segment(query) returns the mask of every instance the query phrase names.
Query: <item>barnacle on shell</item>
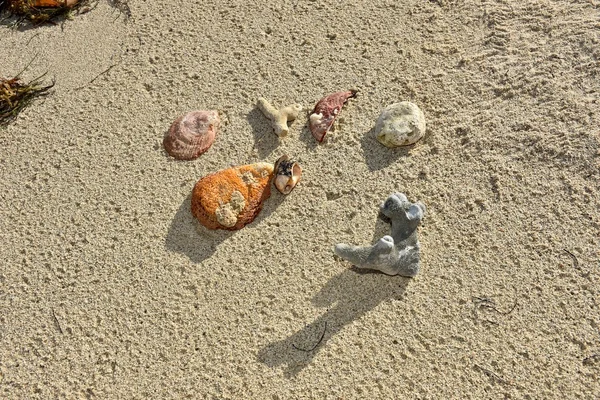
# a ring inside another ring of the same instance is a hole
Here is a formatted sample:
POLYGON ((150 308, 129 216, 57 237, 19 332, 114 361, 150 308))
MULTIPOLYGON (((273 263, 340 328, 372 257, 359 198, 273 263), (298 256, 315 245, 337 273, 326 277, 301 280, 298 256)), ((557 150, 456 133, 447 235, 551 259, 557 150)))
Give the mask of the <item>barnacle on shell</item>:
POLYGON ((273 175, 273 164, 267 163, 258 163, 225 169, 204 177, 197 182, 192 193, 191 210, 194 216, 205 226, 210 229, 238 230, 254 220, 262 208, 264 200, 270 197, 270 182, 273 175))

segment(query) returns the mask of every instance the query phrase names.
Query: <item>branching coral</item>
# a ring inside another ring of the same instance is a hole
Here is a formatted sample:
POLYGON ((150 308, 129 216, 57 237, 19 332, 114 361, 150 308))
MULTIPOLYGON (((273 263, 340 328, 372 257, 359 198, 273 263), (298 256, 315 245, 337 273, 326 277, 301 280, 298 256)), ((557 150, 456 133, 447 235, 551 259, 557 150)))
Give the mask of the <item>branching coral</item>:
POLYGON ((265 98, 258 98, 258 107, 267 118, 271 120, 273 129, 276 135, 280 137, 287 135, 289 131, 288 125, 288 121, 292 121, 297 118, 303 107, 299 104, 292 104, 280 109, 277 109, 270 104, 265 98))
POLYGON ((378 270, 389 275, 400 275, 410 277, 414 276, 419 272, 420 246, 417 236, 417 228, 424 216, 425 206, 420 203, 410 203, 403 193, 391 194, 380 207, 380 211, 383 218, 391 222, 391 236, 385 236, 372 246, 361 247, 345 244, 336 244, 334 251, 340 257, 352 263, 359 268, 378 270))

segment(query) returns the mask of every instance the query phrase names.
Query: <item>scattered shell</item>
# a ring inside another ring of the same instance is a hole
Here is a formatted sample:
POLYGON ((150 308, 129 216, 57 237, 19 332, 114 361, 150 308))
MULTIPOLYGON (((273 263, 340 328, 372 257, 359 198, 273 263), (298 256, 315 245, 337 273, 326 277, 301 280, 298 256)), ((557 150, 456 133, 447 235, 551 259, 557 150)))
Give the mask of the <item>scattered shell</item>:
POLYGON ((333 93, 319 100, 309 118, 310 129, 314 137, 318 142, 322 142, 326 134, 332 126, 335 120, 341 111, 342 107, 346 103, 348 99, 355 97, 357 92, 356 90, 350 90, 333 93))
POLYGON ((215 139, 216 132, 220 124, 218 112, 214 110, 204 110, 200 111, 193 111, 177 118, 173 123, 164 138, 163 144, 167 153, 179 160, 191 160, 196 158, 209 149, 215 139))
POLYGON ((258 107, 265 116, 271 120, 272 126, 275 134, 280 137, 285 136, 289 133, 288 121, 292 121, 297 118, 303 107, 299 104, 292 104, 280 109, 277 109, 270 104, 265 98, 259 98, 257 103, 258 107))
POLYGON ((270 182, 273 175, 273 164, 267 163, 258 163, 228 168, 202 178, 196 184, 192 192, 191 209, 193 215, 205 226, 210 229, 238 230, 254 220, 262 208, 263 202, 270 197, 270 182))
POLYGON ((293 189, 300 179, 302 170, 298 163, 291 160, 286 154, 276 161, 275 165, 263 162, 225 169, 204 177, 195 184, 192 194, 191 207, 192 214, 205 226, 210 229, 216 229, 237 230, 252 222, 261 210, 264 201, 270 197, 270 184, 272 180, 279 191, 284 194, 289 194, 293 189))
POLYGON ((302 169, 298 163, 290 159, 287 155, 284 155, 279 158, 275 164, 274 169, 275 178, 274 179, 274 184, 278 191, 286 195, 290 193, 301 179, 302 169))
POLYGON ((393 147, 404 146, 413 144, 419 140, 424 136, 426 128, 426 124, 424 115, 417 105, 407 101, 393 104, 385 108, 379 117, 376 124, 375 131, 378 141, 387 147, 393 147))

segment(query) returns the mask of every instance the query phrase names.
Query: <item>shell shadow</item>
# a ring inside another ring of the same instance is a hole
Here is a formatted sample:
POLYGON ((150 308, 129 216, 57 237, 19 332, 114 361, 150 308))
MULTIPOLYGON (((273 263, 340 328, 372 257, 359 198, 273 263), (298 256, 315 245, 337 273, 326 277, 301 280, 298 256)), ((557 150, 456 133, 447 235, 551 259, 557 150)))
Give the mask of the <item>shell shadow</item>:
POLYGON ((193 216, 191 212, 191 192, 185 199, 178 209, 172 221, 168 231, 165 243, 167 250, 177 252, 186 255, 192 262, 199 263, 208 258, 216 251, 218 245, 233 235, 236 232, 220 230, 210 230, 201 225, 193 216))
POLYGON ((402 158, 408 157, 414 145, 395 148, 388 148, 384 146, 377 141, 374 128, 365 133, 362 137, 360 141, 364 157, 370 171, 380 170, 390 165, 399 159, 402 158))
MULTIPOLYGON (((353 268, 345 270, 331 279, 327 283, 312 299, 312 303, 317 307, 327 307, 326 311, 315 320, 287 338, 270 344, 259 351, 258 360, 270 367, 275 367, 285 364, 286 368, 284 373, 287 378, 291 378, 295 376, 311 363, 316 354, 325 346, 328 341, 343 329, 347 325, 360 318, 383 302, 392 299, 399 300, 403 299, 410 279, 398 276, 388 276, 378 272, 362 271, 358 272, 353 268)), ((379 340, 394 340, 395 338, 383 338, 379 340)))
MULTIPOLYGON (((165 247, 170 251, 180 253, 185 255, 194 263, 199 263, 208 258, 216 251, 219 245, 240 231, 214 230, 210 230, 200 224, 193 216, 191 212, 191 192, 181 204, 174 217, 169 228, 165 241, 165 247)), ((276 189, 272 188, 272 194, 265 202, 261 211, 251 224, 255 224, 266 218, 285 200, 285 196, 279 193, 276 189)))
MULTIPOLYGON (((303 126, 299 136, 300 140, 304 142, 306 145, 306 149, 311 151, 315 149, 319 144, 315 138, 313 136, 310 130, 310 128, 308 122, 306 122, 303 126)), ((327 140, 327 137, 324 139, 327 140)))
POLYGON ((270 122, 256 106, 245 116, 252 128, 254 139, 254 148, 257 149, 259 158, 262 159, 266 158, 279 146, 279 139, 274 132, 270 122))

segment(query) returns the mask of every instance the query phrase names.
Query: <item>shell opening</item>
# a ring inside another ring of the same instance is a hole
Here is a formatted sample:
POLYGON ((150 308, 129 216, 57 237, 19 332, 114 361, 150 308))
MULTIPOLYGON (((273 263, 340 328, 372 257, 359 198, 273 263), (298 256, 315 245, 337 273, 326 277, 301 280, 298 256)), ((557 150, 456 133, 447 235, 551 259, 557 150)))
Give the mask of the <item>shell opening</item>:
POLYGON ((292 160, 291 161, 287 155, 280 157, 275 164, 274 171, 274 184, 278 191, 287 195, 295 188, 301 177, 302 169, 298 163, 292 160))

